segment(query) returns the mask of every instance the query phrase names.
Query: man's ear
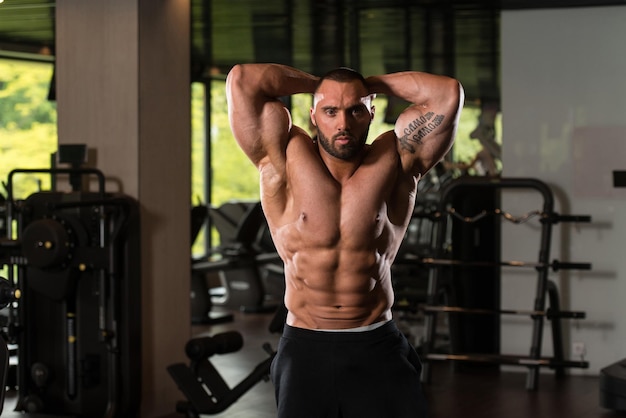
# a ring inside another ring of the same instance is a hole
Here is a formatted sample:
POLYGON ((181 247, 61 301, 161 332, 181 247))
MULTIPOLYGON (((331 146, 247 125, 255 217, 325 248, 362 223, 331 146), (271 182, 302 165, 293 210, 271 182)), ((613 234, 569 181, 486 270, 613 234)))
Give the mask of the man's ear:
POLYGON ((373 104, 371 107, 370 116, 371 114, 371 118, 372 122, 374 120, 375 112, 375 107, 373 104))
POLYGON ((312 107, 310 110, 310 116, 311 124, 316 127, 317 125, 315 119, 314 109, 312 107))

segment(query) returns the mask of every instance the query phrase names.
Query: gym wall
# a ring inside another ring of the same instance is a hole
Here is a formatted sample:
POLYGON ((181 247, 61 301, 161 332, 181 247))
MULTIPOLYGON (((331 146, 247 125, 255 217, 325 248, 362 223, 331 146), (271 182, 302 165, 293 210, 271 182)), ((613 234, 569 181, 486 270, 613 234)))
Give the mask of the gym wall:
MULTIPOLYGON (((624 252, 626 229, 626 189, 613 188, 612 170, 626 170, 626 84, 624 80, 626 65, 623 42, 626 37, 626 6, 502 11, 502 57, 503 175, 509 177, 533 177, 543 180, 553 188, 555 195, 555 210, 562 214, 590 214, 593 222, 579 225, 565 223, 555 226, 551 253, 557 259, 586 261, 594 264, 591 271, 560 271, 552 275, 561 292, 562 307, 586 311, 586 320, 565 322, 564 334, 566 355, 570 354, 572 342, 585 343, 590 369, 571 371, 575 373, 598 374, 600 368, 626 357, 626 306, 622 303, 626 292, 626 258, 624 252)), ((504 225, 502 259, 534 260, 537 256, 536 228, 504 225)), ((502 305, 531 307, 535 289, 531 280, 536 272, 510 272, 504 269, 502 305)), ((530 338, 530 327, 513 319, 503 317, 502 350, 526 352, 530 338)), ((503 196, 502 207, 518 214, 541 207, 533 199, 519 193, 508 193, 503 196)), ((549 353, 552 344, 548 326, 544 332, 544 352, 549 353)))

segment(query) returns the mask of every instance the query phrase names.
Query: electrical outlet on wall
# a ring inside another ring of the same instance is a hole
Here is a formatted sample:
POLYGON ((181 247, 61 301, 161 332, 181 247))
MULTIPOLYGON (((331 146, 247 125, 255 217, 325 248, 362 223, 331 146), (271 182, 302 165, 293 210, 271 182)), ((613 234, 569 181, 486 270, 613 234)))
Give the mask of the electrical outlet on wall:
POLYGON ((572 345, 572 356, 574 357, 583 358, 586 354, 586 350, 585 343, 581 342, 573 342, 572 345))

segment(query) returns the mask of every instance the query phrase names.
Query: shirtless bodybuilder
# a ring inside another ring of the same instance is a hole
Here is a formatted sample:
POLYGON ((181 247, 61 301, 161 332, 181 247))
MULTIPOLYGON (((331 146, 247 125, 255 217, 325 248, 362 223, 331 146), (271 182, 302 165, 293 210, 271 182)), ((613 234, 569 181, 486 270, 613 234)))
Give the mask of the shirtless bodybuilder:
POLYGON ((452 145, 464 97, 462 88, 456 79, 420 72, 402 72, 364 78, 357 72, 344 68, 333 70, 321 78, 288 66, 273 64, 243 64, 234 66, 226 79, 230 123, 235 139, 260 173, 261 202, 276 248, 284 263, 286 284, 285 305, 288 310, 285 329, 271 371, 276 394, 279 417, 425 417, 425 403, 419 383, 420 364, 418 356, 393 323, 391 309, 394 299, 391 278, 391 267, 412 214, 419 179, 444 157, 452 145), (368 130, 375 111, 372 101, 376 94, 398 97, 410 103, 397 119, 394 129, 367 143, 368 130), (311 122, 317 132, 313 137, 300 127, 293 125, 289 111, 278 98, 300 93, 312 93, 311 122))

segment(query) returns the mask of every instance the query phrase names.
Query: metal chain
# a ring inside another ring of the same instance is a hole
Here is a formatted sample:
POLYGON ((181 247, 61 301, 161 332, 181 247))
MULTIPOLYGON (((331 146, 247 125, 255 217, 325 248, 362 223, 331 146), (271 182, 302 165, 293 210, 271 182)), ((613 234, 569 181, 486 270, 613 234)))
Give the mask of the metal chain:
POLYGON ((466 223, 472 223, 476 222, 481 219, 490 214, 502 216, 506 220, 512 223, 517 224, 521 224, 526 222, 534 217, 539 216, 544 216, 543 212, 537 210, 528 212, 525 214, 517 217, 508 212, 506 212, 500 209, 496 209, 491 213, 485 210, 482 211, 475 215, 471 217, 463 215, 459 213, 453 208, 449 208, 447 211, 448 213, 457 219, 466 223))

